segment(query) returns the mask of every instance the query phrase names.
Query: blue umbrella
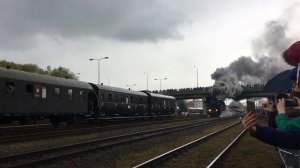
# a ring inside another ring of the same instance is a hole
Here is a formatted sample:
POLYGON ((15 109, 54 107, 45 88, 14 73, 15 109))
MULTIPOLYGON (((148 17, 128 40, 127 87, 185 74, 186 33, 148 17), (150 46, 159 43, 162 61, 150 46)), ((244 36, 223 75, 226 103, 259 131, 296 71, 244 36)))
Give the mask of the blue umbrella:
POLYGON ((288 70, 286 70, 278 74, 268 81, 263 89, 264 92, 274 92, 283 91, 287 91, 291 89, 292 89, 293 85, 293 80, 291 79, 295 79, 294 77, 296 76, 297 70, 295 67, 294 69, 288 70))

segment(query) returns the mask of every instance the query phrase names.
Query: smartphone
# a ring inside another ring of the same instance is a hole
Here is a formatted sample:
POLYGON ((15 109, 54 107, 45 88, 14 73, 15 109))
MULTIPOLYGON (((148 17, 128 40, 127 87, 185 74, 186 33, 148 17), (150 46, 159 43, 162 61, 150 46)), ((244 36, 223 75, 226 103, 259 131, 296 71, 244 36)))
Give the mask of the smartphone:
POLYGON ((255 112, 255 102, 250 100, 247 100, 247 112, 255 112))

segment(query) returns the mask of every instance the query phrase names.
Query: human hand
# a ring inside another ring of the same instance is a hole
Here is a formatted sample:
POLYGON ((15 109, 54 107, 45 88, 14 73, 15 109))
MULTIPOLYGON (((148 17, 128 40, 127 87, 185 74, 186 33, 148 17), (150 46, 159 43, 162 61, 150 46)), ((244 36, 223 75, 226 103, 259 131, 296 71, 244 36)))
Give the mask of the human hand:
POLYGON ((279 99, 277 105, 276 105, 278 113, 281 114, 285 113, 285 99, 283 98, 281 99, 279 99))
POLYGON ((242 121, 242 123, 245 129, 251 132, 255 132, 256 130, 257 119, 255 113, 252 112, 248 112, 245 116, 242 121))

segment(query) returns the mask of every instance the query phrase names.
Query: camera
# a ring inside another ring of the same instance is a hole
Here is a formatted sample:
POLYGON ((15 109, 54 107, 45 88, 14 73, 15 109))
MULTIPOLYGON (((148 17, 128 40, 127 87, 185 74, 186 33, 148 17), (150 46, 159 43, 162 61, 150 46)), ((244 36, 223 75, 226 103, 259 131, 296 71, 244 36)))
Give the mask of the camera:
POLYGON ((288 107, 297 107, 298 105, 297 100, 294 98, 287 98, 289 99, 285 99, 285 106, 288 107))
POLYGON ((287 93, 280 93, 277 95, 277 99, 281 99, 284 98, 285 100, 285 106, 288 107, 297 107, 298 105, 297 99, 293 98, 292 95, 291 95, 287 93))

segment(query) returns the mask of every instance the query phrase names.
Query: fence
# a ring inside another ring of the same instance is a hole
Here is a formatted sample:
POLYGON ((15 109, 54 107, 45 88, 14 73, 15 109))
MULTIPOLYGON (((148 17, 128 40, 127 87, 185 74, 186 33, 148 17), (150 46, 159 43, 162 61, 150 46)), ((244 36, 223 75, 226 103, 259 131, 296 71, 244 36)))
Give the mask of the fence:
POLYGON ((300 150, 296 150, 288 149, 278 148, 279 153, 282 160, 285 165, 286 168, 300 168, 300 150))

